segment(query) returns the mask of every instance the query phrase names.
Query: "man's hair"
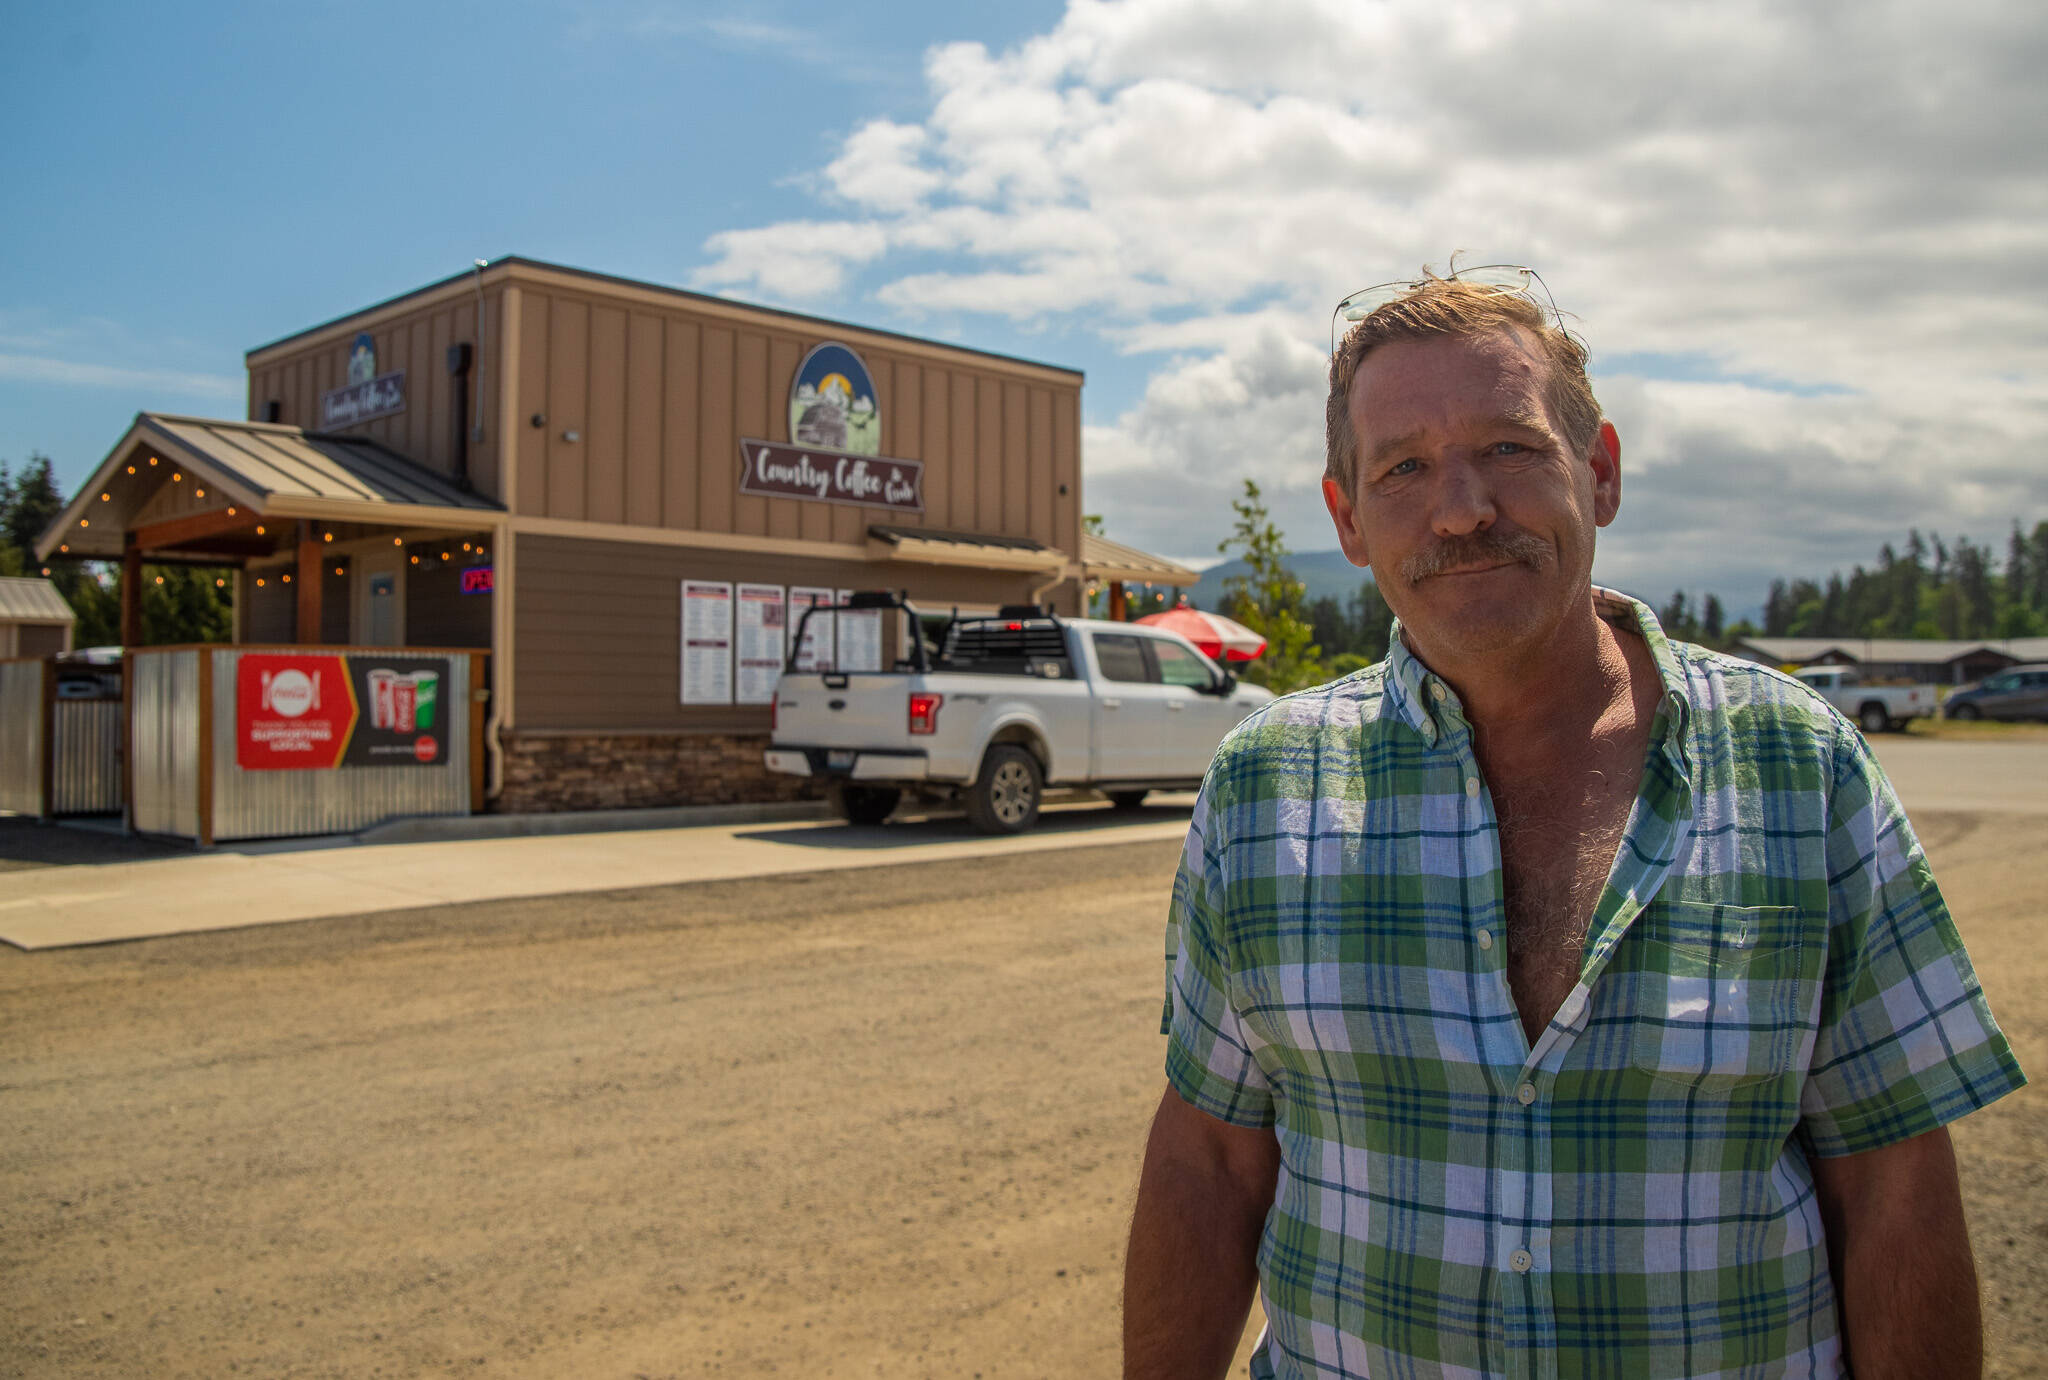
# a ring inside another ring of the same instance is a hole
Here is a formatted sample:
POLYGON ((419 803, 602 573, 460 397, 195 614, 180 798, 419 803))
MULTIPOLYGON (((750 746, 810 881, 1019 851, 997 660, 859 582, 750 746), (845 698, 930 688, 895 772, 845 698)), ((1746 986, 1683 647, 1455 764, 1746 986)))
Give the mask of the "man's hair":
POLYGON ((1326 410, 1326 477, 1336 480, 1348 495, 1355 495, 1357 444, 1348 402, 1359 366, 1372 350, 1389 342, 1478 335, 1516 327, 1535 337, 1539 353, 1551 365, 1545 398, 1574 456, 1588 453, 1597 434, 1602 415, 1586 374, 1587 351, 1575 338, 1550 320, 1543 308, 1525 294, 1426 272, 1421 288, 1377 308, 1347 332, 1331 358, 1329 395, 1326 410))

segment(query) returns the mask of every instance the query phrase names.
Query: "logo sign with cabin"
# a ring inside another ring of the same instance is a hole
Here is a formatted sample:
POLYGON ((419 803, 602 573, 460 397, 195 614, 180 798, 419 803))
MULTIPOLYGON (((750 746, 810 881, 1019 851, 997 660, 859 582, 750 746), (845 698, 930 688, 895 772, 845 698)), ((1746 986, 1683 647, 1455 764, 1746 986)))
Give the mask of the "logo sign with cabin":
POLYGON ((313 770, 349 766, 432 766, 449 760, 448 659, 436 657, 246 653, 238 663, 236 681, 236 762, 244 770, 313 770))
POLYGON ((742 440, 741 494, 797 498, 922 514, 922 461, 880 456, 881 412, 871 377, 859 354, 843 344, 828 341, 813 348, 802 361, 792 381, 789 403, 789 444, 748 437, 742 440))
POLYGON ((347 358, 347 386, 322 393, 319 426, 324 430, 345 427, 401 412, 405 409, 404 370, 379 375, 376 371, 376 357, 373 337, 366 331, 355 336, 347 358))

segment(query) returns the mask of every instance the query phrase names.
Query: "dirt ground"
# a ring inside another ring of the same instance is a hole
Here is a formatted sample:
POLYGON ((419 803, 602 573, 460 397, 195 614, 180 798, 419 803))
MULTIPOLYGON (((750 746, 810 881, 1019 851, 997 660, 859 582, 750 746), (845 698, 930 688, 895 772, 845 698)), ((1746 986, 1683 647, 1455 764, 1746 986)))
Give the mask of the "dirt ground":
MULTIPOLYGON (((775 1373, 809 1376, 1104 1376, 1116 1372, 1120 1257, 1146 1123, 1159 1089, 1159 925, 1176 846, 1133 844, 995 859, 415 911, 0 958, 0 1374, 34 1376, 670 1376, 775 1373)), ((1983 1282, 1994 1376, 2048 1376, 2048 1098, 2029 1088, 1956 1128, 1983 1282)), ((2033 1074, 2048 1073, 2048 966, 2038 934, 2048 875, 2042 820, 1944 814, 1919 821, 2000 1018, 2033 1074)))

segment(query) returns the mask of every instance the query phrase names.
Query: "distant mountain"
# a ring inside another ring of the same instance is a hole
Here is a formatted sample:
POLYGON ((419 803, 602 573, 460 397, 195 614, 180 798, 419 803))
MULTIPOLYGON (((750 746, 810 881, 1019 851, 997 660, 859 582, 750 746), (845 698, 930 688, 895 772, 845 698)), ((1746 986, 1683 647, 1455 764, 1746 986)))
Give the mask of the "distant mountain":
MULTIPOLYGON (((1346 604, 1362 584, 1371 579, 1368 572, 1349 563, 1340 550, 1292 553, 1286 559, 1286 565, 1306 586, 1305 602, 1311 603, 1324 596, 1334 597, 1341 605, 1346 604)), ((1242 560, 1234 559, 1205 570, 1200 582, 1185 592, 1191 602, 1206 610, 1224 611, 1225 582, 1234 576, 1246 576, 1250 570, 1242 560)))

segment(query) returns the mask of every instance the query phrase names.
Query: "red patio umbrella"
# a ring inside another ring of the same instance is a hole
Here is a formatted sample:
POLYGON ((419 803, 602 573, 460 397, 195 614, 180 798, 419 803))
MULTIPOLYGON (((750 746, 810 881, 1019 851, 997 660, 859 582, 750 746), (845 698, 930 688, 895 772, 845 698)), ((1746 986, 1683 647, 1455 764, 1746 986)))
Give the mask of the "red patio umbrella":
POLYGON ((1242 662, 1258 658, 1267 647, 1266 639, 1232 619, 1191 607, 1183 603, 1171 609, 1136 619, 1138 623, 1162 627, 1183 637, 1212 659, 1242 662))

